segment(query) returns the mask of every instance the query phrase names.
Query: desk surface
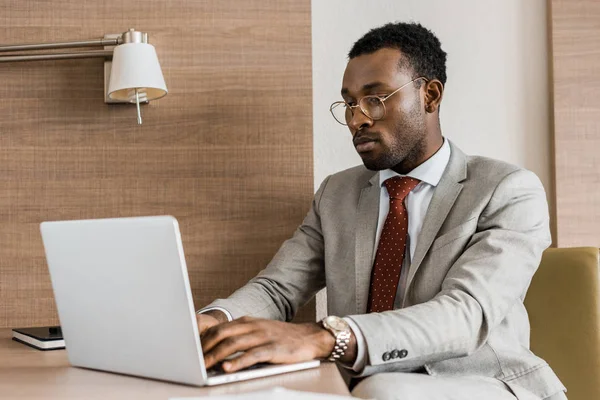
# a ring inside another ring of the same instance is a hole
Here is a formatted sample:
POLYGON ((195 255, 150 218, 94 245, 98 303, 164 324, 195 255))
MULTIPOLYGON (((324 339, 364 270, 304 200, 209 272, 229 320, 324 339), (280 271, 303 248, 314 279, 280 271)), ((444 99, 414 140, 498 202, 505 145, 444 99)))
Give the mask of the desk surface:
POLYGON ((319 368, 208 388, 198 388, 115 374, 70 367, 65 350, 40 351, 11 340, 12 335, 10 329, 0 329, 0 398, 13 399, 101 399, 105 400, 120 399, 126 400, 137 399, 158 399, 165 400, 172 397, 220 395, 268 389, 279 385, 288 389, 344 395, 350 395, 335 365, 326 362, 319 368))

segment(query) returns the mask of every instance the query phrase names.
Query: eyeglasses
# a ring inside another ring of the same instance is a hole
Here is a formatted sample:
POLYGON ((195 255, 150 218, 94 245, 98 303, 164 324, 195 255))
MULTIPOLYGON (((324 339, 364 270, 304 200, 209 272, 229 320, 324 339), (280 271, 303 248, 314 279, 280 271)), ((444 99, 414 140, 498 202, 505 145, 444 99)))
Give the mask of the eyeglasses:
POLYGON ((333 103, 330 107, 330 111, 336 121, 345 126, 351 121, 354 115, 354 109, 359 108, 363 114, 374 121, 380 120, 384 118, 386 114, 385 101, 405 87, 421 78, 427 82, 429 80, 424 77, 419 77, 403 85, 388 95, 384 96, 372 95, 368 95, 361 98, 356 105, 350 105, 344 101, 338 101, 333 103))

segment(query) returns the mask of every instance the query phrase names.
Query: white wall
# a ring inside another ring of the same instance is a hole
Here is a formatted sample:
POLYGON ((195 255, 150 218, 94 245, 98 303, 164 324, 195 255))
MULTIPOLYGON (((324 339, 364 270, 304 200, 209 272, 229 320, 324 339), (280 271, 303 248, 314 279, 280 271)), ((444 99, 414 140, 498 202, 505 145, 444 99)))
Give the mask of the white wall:
POLYGON ((340 99, 341 80, 347 61, 347 54, 354 42, 371 28, 393 21, 417 21, 433 31, 442 43, 442 48, 448 53, 447 70, 448 77, 441 113, 442 132, 468 154, 479 154, 507 161, 527 168, 538 174, 547 189, 550 193, 550 140, 546 0, 380 0, 376 1, 354 0, 312 0, 314 149, 314 170, 315 190, 327 175, 361 163, 352 145, 347 128, 335 123, 328 110, 331 103, 340 99))
MULTIPOLYGON (((443 49, 448 53, 447 68, 448 77, 441 113, 442 133, 469 154, 477 154, 504 160, 524 167, 537 173, 546 188, 547 194, 551 194, 547 29, 546 0, 312 0, 314 164, 315 191, 327 175, 362 163, 351 143, 348 130, 334 121, 328 110, 331 103, 340 99, 341 80, 347 61, 347 54, 354 42, 370 29, 394 21, 417 21, 433 31, 441 41, 443 49)), ((322 292, 317 299, 317 319, 326 315, 326 297, 322 292)))

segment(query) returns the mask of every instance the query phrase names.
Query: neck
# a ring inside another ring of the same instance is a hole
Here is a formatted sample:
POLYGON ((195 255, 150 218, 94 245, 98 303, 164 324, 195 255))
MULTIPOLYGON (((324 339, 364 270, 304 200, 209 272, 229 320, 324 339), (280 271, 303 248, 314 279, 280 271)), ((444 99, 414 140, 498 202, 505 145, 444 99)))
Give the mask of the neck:
POLYGON ((400 174, 405 175, 432 157, 442 147, 444 139, 441 134, 441 131, 438 124, 437 131, 429 132, 422 142, 418 145, 414 147, 413 151, 399 164, 392 168, 392 170, 400 174))

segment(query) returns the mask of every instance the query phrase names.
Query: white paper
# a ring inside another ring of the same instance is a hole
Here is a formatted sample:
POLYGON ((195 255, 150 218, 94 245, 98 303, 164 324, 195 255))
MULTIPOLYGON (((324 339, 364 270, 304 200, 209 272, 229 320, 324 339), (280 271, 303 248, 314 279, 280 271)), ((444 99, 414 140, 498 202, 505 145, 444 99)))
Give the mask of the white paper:
MULTIPOLYGON (((355 399, 352 397, 308 392, 289 390, 282 387, 276 387, 271 389, 253 392, 215 396, 210 396, 211 399, 216 400, 278 400, 282 399, 289 400, 342 400, 355 399)), ((168 400, 205 400, 207 397, 179 397, 177 398, 171 398, 168 400)))

